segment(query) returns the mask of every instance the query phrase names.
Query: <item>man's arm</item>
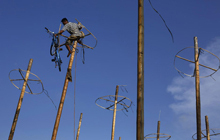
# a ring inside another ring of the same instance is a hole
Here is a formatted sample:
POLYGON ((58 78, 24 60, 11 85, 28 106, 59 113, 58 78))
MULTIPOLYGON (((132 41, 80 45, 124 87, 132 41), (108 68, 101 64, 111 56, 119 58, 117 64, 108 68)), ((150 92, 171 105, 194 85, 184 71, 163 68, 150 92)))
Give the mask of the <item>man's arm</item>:
POLYGON ((58 35, 62 34, 64 31, 65 30, 60 30, 56 35, 55 33, 55 37, 58 35))

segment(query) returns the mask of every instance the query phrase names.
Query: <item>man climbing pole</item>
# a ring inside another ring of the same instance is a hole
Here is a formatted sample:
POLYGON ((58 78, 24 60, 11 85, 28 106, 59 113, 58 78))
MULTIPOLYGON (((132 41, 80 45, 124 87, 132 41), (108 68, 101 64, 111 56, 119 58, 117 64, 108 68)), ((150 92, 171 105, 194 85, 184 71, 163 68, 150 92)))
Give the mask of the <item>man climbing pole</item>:
POLYGON ((83 38, 84 36, 84 34, 80 31, 82 28, 83 27, 79 24, 71 22, 68 21, 67 18, 64 18, 60 21, 63 23, 64 27, 56 34, 54 35, 56 36, 61 34, 65 31, 67 30, 70 34, 70 35, 67 40, 65 44, 66 47, 69 52, 67 56, 68 58, 69 56, 72 52, 70 48, 70 46, 72 43, 72 42, 77 40, 78 43, 82 44, 82 41, 81 43, 80 38, 83 38))

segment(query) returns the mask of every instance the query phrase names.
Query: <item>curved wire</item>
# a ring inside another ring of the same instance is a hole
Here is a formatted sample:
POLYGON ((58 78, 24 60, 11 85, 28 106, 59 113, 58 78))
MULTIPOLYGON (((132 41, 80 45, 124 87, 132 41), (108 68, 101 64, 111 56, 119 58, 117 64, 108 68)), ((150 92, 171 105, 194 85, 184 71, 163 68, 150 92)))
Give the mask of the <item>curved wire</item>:
POLYGON ((90 33, 84 36, 90 35, 94 36, 93 37, 96 41, 95 45, 93 45, 95 46, 90 48, 95 48, 97 45, 98 41, 96 37, 92 34, 93 33, 89 31, 85 26, 80 23, 82 22, 79 22, 75 17, 75 20, 79 23, 77 24, 81 24, 82 27, 90 33))
MULTIPOLYGON (((34 80, 32 81, 37 81, 41 83, 42 87, 42 91, 39 93, 34 93, 25 91, 25 93, 37 95, 38 94, 42 94, 40 93, 44 92, 46 96, 50 99, 56 110, 57 110, 57 108, 54 102, 50 96, 49 95, 47 90, 45 90, 42 82, 38 76, 30 72, 30 74, 31 74, 38 78, 38 80, 34 80)), ((14 69, 10 71, 9 74, 9 79, 14 86, 18 89, 20 90, 22 90, 11 81, 14 81, 10 78, 10 74, 12 71, 16 71, 19 70, 17 71, 21 70, 23 72, 27 72, 27 71, 20 69, 14 69)))
POLYGON ((57 107, 52 99, 49 95, 47 90, 44 89, 44 92, 46 96, 50 99, 56 110, 57 110, 57 107))
POLYGON ((156 137, 152 136, 153 137, 147 137, 153 135, 157 135, 159 134, 159 138, 168 138, 166 140, 170 139, 171 137, 172 136, 167 134, 161 133, 152 133, 147 135, 144 137, 145 140, 153 138, 157 138, 157 136, 156 137))
MULTIPOLYGON (((193 75, 188 74, 181 71, 177 68, 175 62, 176 64, 176 59, 177 57, 176 56, 181 52, 186 49, 190 48, 194 48, 195 47, 192 46, 184 48, 177 53, 174 58, 174 66, 176 70, 180 73, 190 77, 193 77, 193 75)), ((209 51, 199 47, 200 50, 205 51, 216 57, 219 61, 219 65, 217 71, 215 71, 209 75, 205 76, 200 76, 200 78, 205 78, 211 76, 217 72, 220 68, 220 61, 219 57, 218 57, 214 54, 210 52, 209 51)))
MULTIPOLYGON (((211 130, 213 132, 213 134, 210 134, 210 138, 211 136, 217 136, 217 135, 220 135, 220 133, 217 133, 215 132, 216 130, 219 130, 220 131, 220 129, 219 128, 208 129, 211 130), (215 130, 215 131, 214 130, 215 130)), ((197 135, 197 133, 194 134, 192 137, 193 140, 198 140, 196 138, 193 137, 197 135)), ((203 134, 202 140, 204 138, 208 137, 203 134)), ((202 130, 203 133, 205 131, 206 132, 206 129, 205 130, 202 130)))
POLYGON ((173 43, 174 42, 174 38, 172 33, 168 26, 167 25, 165 21, 161 15, 153 6, 150 0, 149 1, 149 2, 154 11, 158 14, 163 21, 171 36, 172 38, 173 43))
MULTIPOLYGON (((33 94, 37 95, 35 94, 41 94, 44 90, 43 84, 39 77, 36 75, 30 72, 30 74, 34 75, 33 76, 37 77, 38 80, 34 80, 32 81, 37 81, 41 83, 42 89, 43 90, 39 93, 33 93, 25 91, 25 93, 33 94)), ((17 89, 22 90, 21 88, 20 88, 11 81, 14 81, 14 79, 11 79, 10 76, 11 72, 14 71, 18 71, 20 70, 18 69, 14 69, 10 71, 9 74, 9 79, 11 82, 17 89)), ((28 72, 25 70, 19 69, 22 71, 24 72, 28 72)), ((29 78, 28 80, 30 80, 29 78)))
MULTIPOLYGON (((103 98, 108 97, 115 97, 115 95, 105 95, 107 96, 103 96, 96 99, 95 102, 96 105, 104 109, 106 109, 106 107, 104 107, 98 104, 97 101, 99 100, 103 100, 103 98)), ((121 97, 126 99, 130 101, 131 102, 130 105, 129 105, 125 107, 123 105, 124 108, 116 110, 116 111, 120 111, 131 107, 132 103, 132 101, 128 98, 127 97, 118 95, 118 97, 121 97)), ((107 101, 114 102, 114 101, 106 99, 105 100, 107 101)), ((110 110, 115 110, 113 109, 107 109, 110 110)))

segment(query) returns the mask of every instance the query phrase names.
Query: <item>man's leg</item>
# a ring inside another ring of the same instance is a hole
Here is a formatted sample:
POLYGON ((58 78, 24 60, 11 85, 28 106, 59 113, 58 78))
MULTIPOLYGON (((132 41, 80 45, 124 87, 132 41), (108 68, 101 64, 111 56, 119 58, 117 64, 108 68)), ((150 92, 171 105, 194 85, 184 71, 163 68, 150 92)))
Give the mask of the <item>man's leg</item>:
POLYGON ((79 39, 78 38, 77 42, 82 45, 83 45, 82 41, 79 39))
POLYGON ((69 52, 67 56, 68 58, 69 56, 72 52, 68 44, 66 43, 65 45, 67 49, 69 52))
POLYGON ((70 48, 70 43, 71 45, 74 40, 72 38, 72 34, 67 40, 65 44, 66 47, 69 52, 67 56, 68 58, 69 56, 72 52, 70 48))

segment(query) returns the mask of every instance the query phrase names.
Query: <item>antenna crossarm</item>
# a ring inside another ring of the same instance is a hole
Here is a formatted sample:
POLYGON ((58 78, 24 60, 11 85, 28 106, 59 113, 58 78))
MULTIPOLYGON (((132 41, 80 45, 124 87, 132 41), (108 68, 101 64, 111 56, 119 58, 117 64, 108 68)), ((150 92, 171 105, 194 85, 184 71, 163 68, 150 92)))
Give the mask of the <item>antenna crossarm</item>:
MULTIPOLYGON (((21 69, 19 69, 19 73, 20 73, 24 81, 26 81, 24 76, 23 75, 21 71, 21 69)), ((33 93, 28 84, 27 82, 27 86, 31 93, 32 95, 33 93)))
MULTIPOLYGON (((119 104, 123 106, 130 107, 128 105, 120 103, 122 101, 127 98, 124 98, 122 99, 116 103, 119 104)), ((115 105, 112 105, 106 108, 107 109, 108 109, 114 106, 115 105)))
MULTIPOLYGON (((177 55, 175 56, 186 61, 193 63, 195 63, 195 62, 187 59, 177 55)), ((209 67, 201 64, 198 64, 201 66, 209 69, 214 71, 218 71, 216 69, 212 68, 209 67)))
POLYGON ((216 133, 214 134, 210 134, 210 136, 220 135, 220 133, 216 133))
MULTIPOLYGON (((25 79, 10 79, 10 81, 20 81, 25 79)), ((27 81, 42 81, 40 80, 28 79, 27 81)))
MULTIPOLYGON (((117 102, 117 104, 119 104, 124 106, 129 107, 128 105, 120 103, 121 101, 125 99, 124 97, 123 99, 117 102)), ((99 99, 105 100, 108 101, 113 102, 115 101, 111 100, 100 97, 99 99)))

